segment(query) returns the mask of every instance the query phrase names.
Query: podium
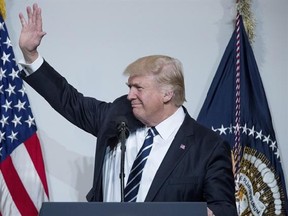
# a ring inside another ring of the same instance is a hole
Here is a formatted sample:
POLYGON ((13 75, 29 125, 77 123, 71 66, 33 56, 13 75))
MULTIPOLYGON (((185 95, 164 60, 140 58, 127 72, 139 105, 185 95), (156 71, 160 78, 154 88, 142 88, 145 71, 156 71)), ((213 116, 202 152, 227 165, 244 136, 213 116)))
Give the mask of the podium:
POLYGON ((44 202, 42 205, 39 216, 106 216, 159 216, 163 215, 168 216, 207 216, 207 204, 204 202, 135 202, 137 203, 127 202, 124 203, 118 202, 66 202, 44 202))

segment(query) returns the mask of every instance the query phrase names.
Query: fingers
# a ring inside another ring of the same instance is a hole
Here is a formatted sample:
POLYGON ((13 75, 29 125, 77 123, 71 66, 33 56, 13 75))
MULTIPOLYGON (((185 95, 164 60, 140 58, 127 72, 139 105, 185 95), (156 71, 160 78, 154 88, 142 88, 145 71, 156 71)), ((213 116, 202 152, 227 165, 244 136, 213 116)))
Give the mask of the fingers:
POLYGON ((37 19, 37 14, 38 14, 40 9, 36 3, 34 4, 33 5, 32 21, 33 25, 36 21, 37 19))
POLYGON ((22 13, 19 13, 19 16, 22 27, 25 27, 26 25, 35 26, 38 31, 42 32, 42 21, 41 8, 35 3, 34 5, 33 3, 32 9, 29 5, 26 9, 28 19, 27 20, 27 21, 22 13))
MULTIPOLYGON (((32 5, 34 6, 33 7, 32 9, 29 5, 26 9, 28 20, 28 24, 33 23, 31 24, 35 24, 40 14, 41 17, 41 10, 36 3, 32 5)), ((24 17, 23 14, 22 17, 24 17)))
POLYGON ((27 24, 25 19, 22 13, 20 13, 19 16, 20 22, 23 28, 26 24, 27 24))
POLYGON ((41 10, 42 9, 38 8, 35 15, 35 19, 36 25, 38 28, 38 30, 42 32, 42 19, 41 10))
POLYGON ((27 14, 28 18, 28 23, 31 23, 32 21, 32 11, 31 7, 28 6, 26 9, 27 14))

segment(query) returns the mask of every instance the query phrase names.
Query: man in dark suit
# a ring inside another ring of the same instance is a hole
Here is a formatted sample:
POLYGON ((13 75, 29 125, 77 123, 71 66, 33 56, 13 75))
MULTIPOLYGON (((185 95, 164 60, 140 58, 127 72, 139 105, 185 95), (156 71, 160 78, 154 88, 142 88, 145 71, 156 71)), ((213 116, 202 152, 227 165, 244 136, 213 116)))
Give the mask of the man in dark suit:
POLYGON ((28 21, 24 18, 23 13, 19 15, 22 27, 19 43, 24 57, 22 76, 24 80, 48 101, 53 108, 73 124, 97 137, 93 187, 87 195, 87 201, 120 201, 121 193, 119 180, 121 152, 118 136, 117 122, 119 118, 124 119, 129 129, 129 135, 126 142, 125 163, 125 179, 126 189, 131 185, 130 191, 125 191, 125 201, 135 201, 139 202, 148 201, 181 201, 185 202, 204 201, 208 203, 208 215, 237 215, 235 206, 234 183, 229 145, 212 131, 200 125, 190 116, 183 105, 185 98, 184 78, 182 72, 182 66, 179 60, 166 56, 158 55, 148 56, 138 59, 127 67, 124 73, 128 78, 129 93, 110 103, 84 96, 75 89, 40 56, 37 49, 45 33, 42 29, 41 9, 34 3, 33 8, 27 7, 28 21), (145 140, 152 139, 154 143, 145 149, 150 151, 135 169, 133 163, 145 140), (136 177, 128 177, 131 169, 131 174, 141 166, 141 170, 137 171, 136 177), (131 182, 137 182, 133 186, 131 182), (132 197, 128 198, 133 193, 132 197))

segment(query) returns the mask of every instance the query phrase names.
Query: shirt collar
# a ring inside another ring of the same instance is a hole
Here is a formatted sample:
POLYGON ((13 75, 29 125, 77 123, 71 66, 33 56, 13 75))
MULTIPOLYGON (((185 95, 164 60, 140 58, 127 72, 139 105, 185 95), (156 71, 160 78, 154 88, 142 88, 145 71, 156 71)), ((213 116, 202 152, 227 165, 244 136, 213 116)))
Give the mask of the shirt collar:
POLYGON ((159 124, 155 127, 159 134, 164 140, 168 138, 174 131, 179 129, 184 120, 185 116, 185 113, 182 107, 182 106, 178 108, 176 112, 166 119, 159 124))

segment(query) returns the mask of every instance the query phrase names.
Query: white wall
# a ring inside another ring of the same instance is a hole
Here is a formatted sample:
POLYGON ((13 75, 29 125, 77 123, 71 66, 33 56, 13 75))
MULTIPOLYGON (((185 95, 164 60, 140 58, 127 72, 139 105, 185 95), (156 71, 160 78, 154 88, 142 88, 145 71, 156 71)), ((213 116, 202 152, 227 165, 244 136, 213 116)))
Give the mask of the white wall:
MULTIPOLYGON (((125 66, 139 57, 150 54, 166 54, 179 58, 183 63, 185 71, 187 97, 188 101, 185 105, 192 116, 196 118, 203 103, 207 92, 233 30, 235 15, 235 0, 145 0, 48 0, 6 0, 7 16, 6 21, 17 59, 21 58, 18 46, 18 37, 20 33, 20 24, 17 16, 20 11, 25 12, 25 7, 36 2, 43 8, 44 29, 47 33, 39 50, 44 57, 49 62, 79 90, 87 95, 110 101, 122 94, 127 93, 128 89, 125 84, 126 78, 121 75, 125 66)), ((51 201, 84 201, 86 195, 92 184, 95 143, 95 138, 70 124, 58 114, 36 93, 26 84, 28 94, 37 125, 47 170, 51 201)), ((282 158, 284 173, 288 174, 288 132, 287 128, 288 116, 288 102, 287 98, 288 88, 288 53, 288 2, 284 0, 254 0, 252 6, 256 21, 256 38, 253 47, 265 89, 282 158)))

